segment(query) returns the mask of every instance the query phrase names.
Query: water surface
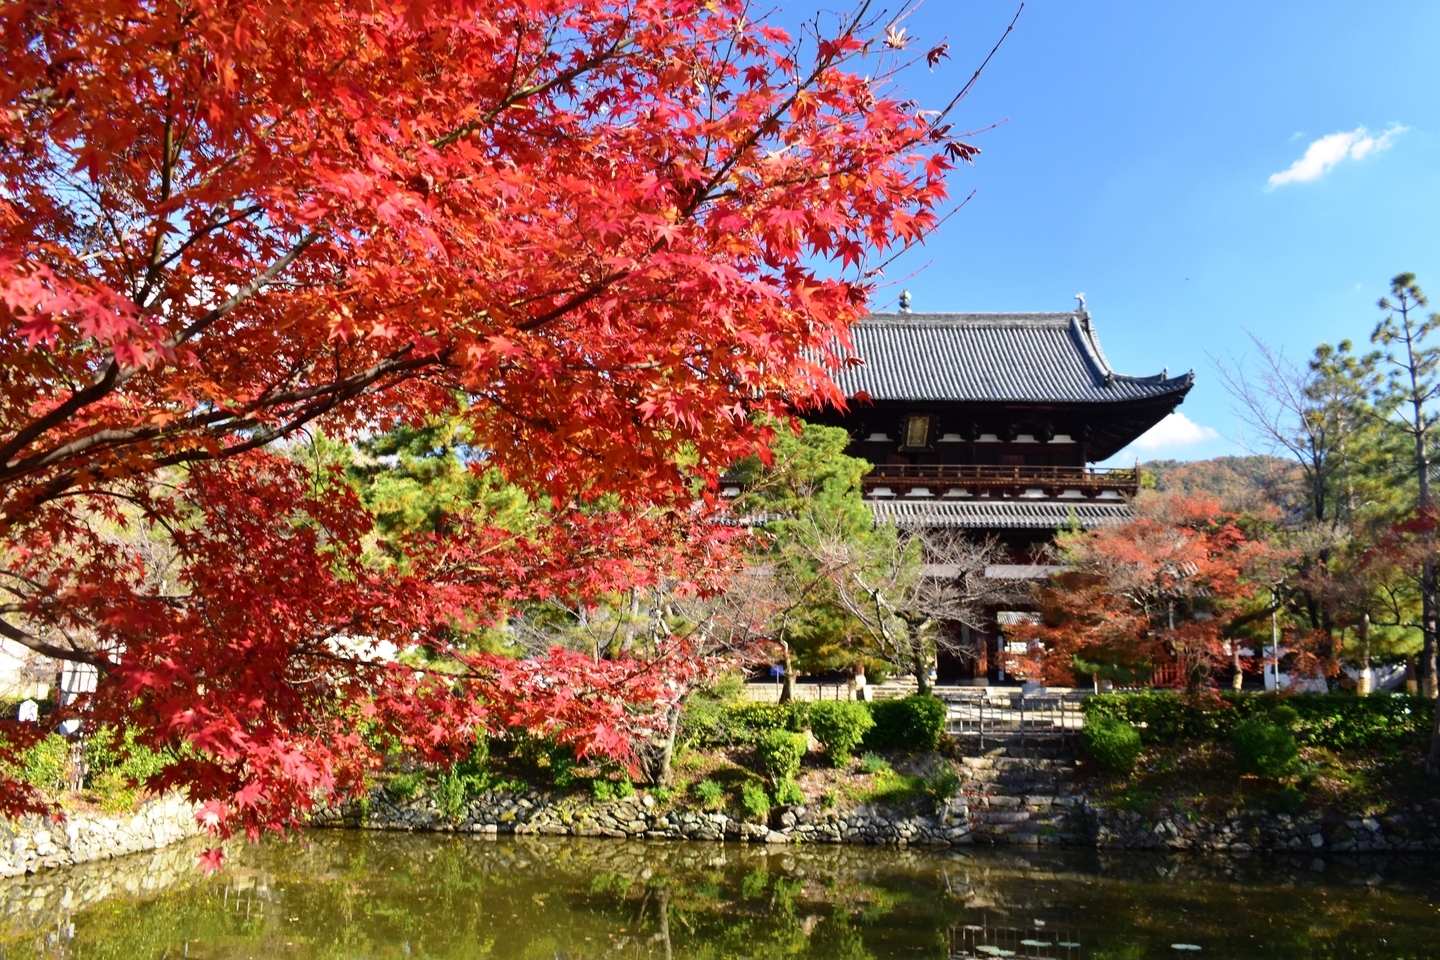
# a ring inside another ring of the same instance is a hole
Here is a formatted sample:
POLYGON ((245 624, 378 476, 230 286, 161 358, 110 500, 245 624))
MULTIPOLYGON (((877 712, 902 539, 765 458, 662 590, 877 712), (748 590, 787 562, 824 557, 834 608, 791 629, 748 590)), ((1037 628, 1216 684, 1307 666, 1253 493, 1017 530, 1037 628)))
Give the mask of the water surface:
POLYGON ((1433 862, 1392 858, 1202 861, 1132 853, 898 850, 890 848, 641 843, 561 838, 482 838, 318 830, 299 840, 236 847, 228 869, 208 879, 177 867, 193 850, 132 863, 146 879, 126 878, 126 861, 0 884, 0 960, 12 958, 398 958, 533 958, 537 960, 789 960, 911 960, 952 957, 1041 957, 1059 960, 1136 960, 1153 957, 1368 958, 1440 958, 1440 878, 1433 862))

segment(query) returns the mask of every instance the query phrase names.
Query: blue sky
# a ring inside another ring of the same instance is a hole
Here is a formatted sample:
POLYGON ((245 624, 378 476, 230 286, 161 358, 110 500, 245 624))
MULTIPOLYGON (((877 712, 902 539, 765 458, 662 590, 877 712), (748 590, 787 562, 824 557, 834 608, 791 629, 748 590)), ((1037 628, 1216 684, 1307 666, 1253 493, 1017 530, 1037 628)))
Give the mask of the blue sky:
MULTIPOLYGON (((1122 451, 1116 462, 1159 457, 1200 458, 1241 451, 1246 439, 1208 356, 1245 353, 1247 330, 1299 357, 1323 340, 1366 339, 1379 314, 1374 305, 1393 274, 1410 269, 1440 297, 1440 2, 1316 2, 1089 2, 1030 0, 1006 43, 957 115, 962 129, 1006 122, 976 138, 983 155, 951 179, 954 195, 977 194, 926 246, 892 265, 878 308, 907 286, 919 311, 1068 310, 1083 290, 1111 363, 1123 374, 1196 371, 1198 383, 1181 410, 1196 427, 1168 431, 1173 442, 1122 451)), ((932 73, 920 68, 903 77, 906 92, 927 106, 941 106, 977 66, 1019 6, 1009 0, 929 0, 906 22, 919 50, 947 40, 954 58, 932 73)), ((786 16, 814 4, 789 0, 786 16)))

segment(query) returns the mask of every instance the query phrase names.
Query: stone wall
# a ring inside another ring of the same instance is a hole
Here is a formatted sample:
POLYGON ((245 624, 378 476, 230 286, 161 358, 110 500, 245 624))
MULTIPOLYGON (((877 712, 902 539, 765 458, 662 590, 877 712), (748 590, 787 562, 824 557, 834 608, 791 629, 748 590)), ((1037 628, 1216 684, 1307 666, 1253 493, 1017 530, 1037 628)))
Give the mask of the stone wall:
POLYGON ((1088 844, 1101 848, 1235 852, 1243 853, 1252 851, 1302 853, 1440 852, 1440 797, 1407 810, 1372 816, 1334 811, 1308 811, 1295 816, 1258 810, 1233 810, 1224 819, 1192 822, 1180 817, 1163 817, 1155 821, 1138 812, 1102 808, 1087 803, 1077 811, 1084 821, 1081 828, 1088 844))
POLYGON ((795 841, 945 846, 970 844, 967 810, 963 797, 940 804, 933 812, 885 810, 865 803, 840 812, 804 806, 776 807, 767 823, 752 822, 720 811, 664 808, 646 794, 599 804, 581 795, 559 796, 538 791, 486 793, 472 802, 458 817, 451 818, 426 797, 399 803, 377 790, 366 805, 352 804, 341 809, 319 812, 312 817, 313 826, 361 826, 375 829, 467 832, 480 834, 557 835, 642 839, 731 840, 776 843, 795 841))
POLYGON ((0 821, 0 877, 15 877, 49 867, 70 865, 159 849, 196 835, 199 831, 194 815, 195 806, 179 795, 172 794, 146 802, 135 812, 119 815, 74 813, 61 824, 39 817, 28 817, 18 821, 0 821))
POLYGON ((1333 810, 1307 812, 1297 816, 1261 810, 1237 810, 1218 820, 1193 821, 1181 816, 1150 815, 1100 806, 1087 797, 1070 760, 995 757, 962 758, 955 767, 961 778, 961 794, 945 802, 918 800, 895 807, 867 804, 825 811, 813 806, 778 806, 764 824, 713 810, 664 806, 644 794, 599 804, 584 794, 558 795, 539 791, 484 794, 453 819, 424 796, 400 802, 377 790, 367 802, 315 814, 312 824, 412 831, 452 831, 481 834, 560 835, 642 839, 731 840, 771 843, 806 842, 954 846, 982 843, 1166 851, 1319 853, 1440 852, 1440 797, 1410 809, 1372 816, 1333 810))

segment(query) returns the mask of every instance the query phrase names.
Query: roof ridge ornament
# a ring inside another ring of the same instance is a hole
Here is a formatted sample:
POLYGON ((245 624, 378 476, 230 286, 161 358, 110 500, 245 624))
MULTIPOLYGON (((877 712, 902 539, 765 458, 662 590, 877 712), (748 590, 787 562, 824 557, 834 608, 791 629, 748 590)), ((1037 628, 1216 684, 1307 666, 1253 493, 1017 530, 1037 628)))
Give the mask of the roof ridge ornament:
POLYGON ((1073 296, 1078 302, 1077 313, 1088 318, 1088 312, 1086 302, 1086 295, 1083 291, 1073 296))
POLYGON ((899 308, 901 313, 906 314, 911 314, 911 292, 907 289, 901 291, 899 298, 899 308))

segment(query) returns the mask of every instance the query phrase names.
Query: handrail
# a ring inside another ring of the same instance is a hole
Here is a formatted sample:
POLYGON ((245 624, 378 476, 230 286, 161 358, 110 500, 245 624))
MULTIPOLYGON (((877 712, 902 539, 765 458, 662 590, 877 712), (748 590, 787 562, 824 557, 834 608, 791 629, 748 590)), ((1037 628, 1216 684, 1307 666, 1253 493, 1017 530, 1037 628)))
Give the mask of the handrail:
POLYGON ((1114 483, 1138 481, 1137 470, 1127 467, 1114 468, 1016 465, 953 464, 881 464, 875 466, 866 479, 1013 480, 1095 480, 1114 483))

